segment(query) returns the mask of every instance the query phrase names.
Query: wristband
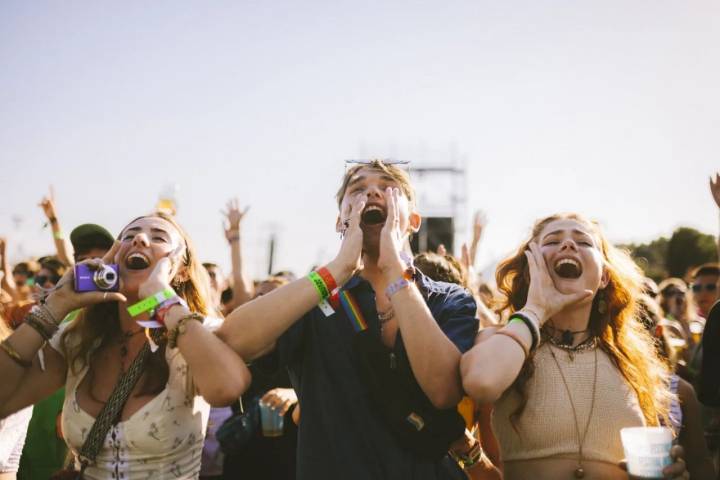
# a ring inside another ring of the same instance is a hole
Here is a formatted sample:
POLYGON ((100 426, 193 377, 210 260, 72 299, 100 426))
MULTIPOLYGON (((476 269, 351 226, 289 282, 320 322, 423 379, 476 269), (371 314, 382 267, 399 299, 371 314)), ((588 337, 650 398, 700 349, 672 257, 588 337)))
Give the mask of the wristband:
POLYGON ((402 289, 407 287, 411 284, 406 277, 404 276, 394 282, 390 283, 385 290, 385 294, 388 300, 395 294, 402 289))
POLYGON ((332 275, 326 267, 322 267, 317 270, 318 275, 322 278, 329 292, 334 292, 337 288, 337 283, 332 275))
POLYGON ((52 233, 55 239, 60 240, 64 240, 64 235, 62 231, 57 231, 52 233))
POLYGON ((312 283, 318 293, 320 297, 320 301, 324 300, 330 296, 330 292, 327 286, 321 276, 315 271, 311 271, 307 277, 312 283))
POLYGON ((163 302, 177 295, 176 292, 169 288, 164 290, 142 300, 134 304, 127 308, 128 311, 133 318, 143 313, 151 310, 155 308, 163 302))
POLYGON ((531 334, 532 340, 530 352, 534 351, 537 347, 539 342, 540 333, 539 328, 528 316, 524 314, 519 312, 514 312, 510 317, 508 324, 509 325, 515 321, 515 323, 522 322, 529 330, 531 334))
POLYGON ((179 296, 175 296, 161 303, 154 311, 152 316, 152 320, 165 327, 165 317, 170 308, 176 305, 181 305, 189 309, 187 303, 179 296))

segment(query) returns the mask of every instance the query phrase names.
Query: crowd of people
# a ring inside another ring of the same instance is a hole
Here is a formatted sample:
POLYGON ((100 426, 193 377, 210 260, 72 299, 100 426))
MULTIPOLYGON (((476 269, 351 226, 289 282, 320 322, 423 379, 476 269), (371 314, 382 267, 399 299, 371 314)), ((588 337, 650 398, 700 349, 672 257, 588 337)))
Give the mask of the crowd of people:
MULTIPOLYGON (((456 259, 441 246, 435 252, 411 252, 408 241, 422 223, 409 173, 394 163, 375 160, 349 166, 338 189, 335 227, 342 240, 333 261, 299 274, 287 271, 253 281, 245 271, 241 224, 248 210, 232 199, 224 212, 232 270, 227 276, 217 264, 205 262, 171 211, 158 211, 132 219, 116 236, 98 224, 77 225, 66 238, 52 196, 39 202, 55 243, 55 254, 10 265, 7 253, 12 238, 0 238, 0 479, 339 479, 626 479, 628 474, 620 431, 626 427, 668 427, 674 437, 663 478, 717 479, 720 464, 720 264, 695 265, 684 278, 648 279, 626 251, 611 245, 598 224, 577 213, 559 213, 538 220, 512 254, 498 265, 494 281, 481 278, 473 269, 485 224, 484 215, 475 216, 470 242, 456 259)), ((709 182, 715 209, 720 209, 720 174, 709 182)))

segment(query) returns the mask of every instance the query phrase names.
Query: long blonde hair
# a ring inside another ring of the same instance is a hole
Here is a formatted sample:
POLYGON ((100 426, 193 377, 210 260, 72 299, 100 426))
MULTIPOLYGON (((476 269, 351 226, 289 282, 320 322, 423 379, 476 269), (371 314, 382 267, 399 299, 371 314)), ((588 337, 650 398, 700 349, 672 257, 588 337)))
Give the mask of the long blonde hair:
MULTIPOLYGON (((531 235, 514 254, 500 263, 496 271, 496 281, 502 296, 498 311, 511 313, 520 309, 526 304, 530 278, 525 252, 530 243, 536 239, 547 225, 558 220, 574 220, 589 227, 598 239, 609 281, 606 287, 595 295, 591 311, 589 329, 599 340, 599 346, 611 358, 626 381, 636 394, 647 425, 658 425, 659 421, 667 422, 670 403, 672 396, 667 387, 669 373, 665 364, 658 358, 651 336, 637 318, 637 303, 642 287, 642 273, 627 253, 611 245, 604 236, 598 225, 575 213, 553 215, 540 220, 534 226, 531 235), (597 305, 601 300, 607 302, 607 312, 601 314, 597 305)), ((526 384, 533 374, 534 362, 531 356, 526 361, 513 387, 521 396, 521 404, 511 415, 511 421, 515 426, 527 403, 526 384)))
MULTIPOLYGON (((92 363, 93 352, 117 339, 121 332, 118 312, 119 306, 117 302, 109 302, 84 308, 65 330, 61 338, 61 347, 72 371, 75 375, 81 370, 92 363), (68 341, 71 335, 74 341, 68 341)), ((152 214, 134 219, 128 225, 142 218, 159 218, 168 222, 178 231, 186 246, 186 252, 184 258, 185 273, 180 280, 177 275, 170 284, 176 293, 186 301, 191 311, 204 315, 215 314, 209 302, 209 277, 197 258, 194 247, 188 236, 173 217, 157 212, 152 214)), ((168 368, 164 356, 166 342, 162 340, 160 354, 151 355, 146 368, 147 376, 138 394, 149 394, 161 392, 168 378, 168 368)))

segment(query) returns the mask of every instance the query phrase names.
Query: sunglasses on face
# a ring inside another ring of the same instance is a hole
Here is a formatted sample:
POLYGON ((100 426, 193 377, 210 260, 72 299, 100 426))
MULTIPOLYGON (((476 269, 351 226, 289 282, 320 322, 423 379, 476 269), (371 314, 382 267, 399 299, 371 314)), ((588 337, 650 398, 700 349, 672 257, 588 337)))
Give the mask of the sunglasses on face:
POLYGON ((61 277, 57 275, 52 275, 48 276, 44 275, 37 275, 39 276, 35 276, 35 284, 39 285, 40 286, 44 286, 48 281, 53 285, 57 284, 61 277))
POLYGON ((691 288, 694 293, 699 293, 704 290, 706 292, 715 292, 717 289, 717 284, 713 283, 708 283, 704 284, 694 283, 696 284, 692 284, 691 288))

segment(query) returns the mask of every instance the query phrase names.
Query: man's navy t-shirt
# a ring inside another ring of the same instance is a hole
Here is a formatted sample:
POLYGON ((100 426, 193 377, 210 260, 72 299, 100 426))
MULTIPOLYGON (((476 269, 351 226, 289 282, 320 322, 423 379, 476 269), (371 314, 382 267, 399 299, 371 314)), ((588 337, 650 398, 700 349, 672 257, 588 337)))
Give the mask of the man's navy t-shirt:
MULTIPOLYGON (((401 448, 389 430, 373 410, 367 392, 359 377, 353 357, 352 339, 355 332, 351 323, 341 307, 333 315, 327 316, 315 307, 280 337, 275 353, 280 366, 288 366, 301 406, 301 418, 298 440, 297 480, 340 479, 401 479, 405 480, 446 479, 448 475, 440 462, 423 461, 401 448)), ((462 353, 472 347, 478 327, 475 301, 467 291, 458 285, 432 281, 418 271, 416 281, 433 316, 442 330, 462 353)), ((359 277, 354 277, 343 287, 353 294, 365 315, 369 330, 379 338, 379 329, 375 304, 375 294, 369 283, 359 277)), ((405 354, 400 331, 394 350, 405 354)))

